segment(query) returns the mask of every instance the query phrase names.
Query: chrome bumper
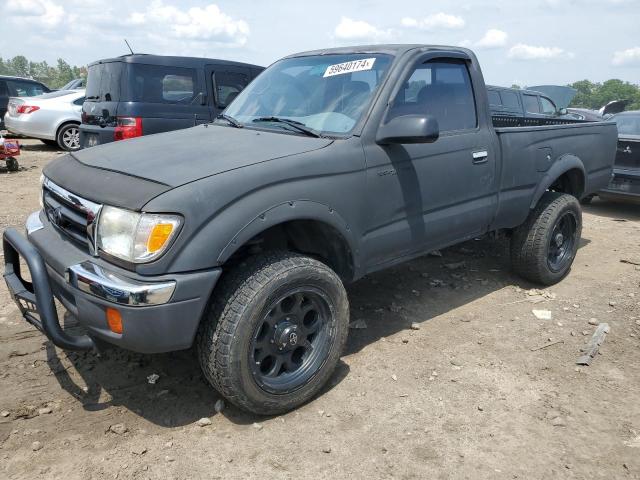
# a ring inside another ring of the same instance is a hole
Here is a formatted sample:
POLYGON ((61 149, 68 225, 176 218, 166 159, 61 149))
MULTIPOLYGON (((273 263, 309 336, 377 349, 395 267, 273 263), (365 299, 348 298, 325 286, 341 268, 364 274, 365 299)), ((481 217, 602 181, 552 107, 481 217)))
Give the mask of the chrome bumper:
MULTIPOLYGON (((176 281, 152 282, 143 282, 129 278, 88 261, 68 267, 65 274, 65 279, 69 285, 91 295, 113 303, 135 307, 142 306, 161 305, 169 302, 176 288, 176 281)), ((43 228, 38 211, 31 214, 28 218, 26 224, 27 236, 43 228)))
POLYGON ((69 267, 66 272, 66 280, 69 285, 86 293, 117 304, 131 306, 145 306, 165 304, 170 300, 176 286, 176 281, 153 283, 143 283, 110 271, 91 262, 86 261, 69 267))

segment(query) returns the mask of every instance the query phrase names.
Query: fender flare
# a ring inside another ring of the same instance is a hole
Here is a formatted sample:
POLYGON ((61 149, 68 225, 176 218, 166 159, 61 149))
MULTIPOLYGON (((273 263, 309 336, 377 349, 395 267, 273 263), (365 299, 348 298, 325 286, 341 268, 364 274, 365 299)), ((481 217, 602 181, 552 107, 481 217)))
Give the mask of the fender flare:
POLYGON ((564 174, 570 170, 576 169, 581 172, 583 183, 586 182, 586 175, 584 165, 580 158, 573 154, 565 154, 558 158, 542 178, 538 184, 538 186, 535 191, 530 205, 530 209, 536 208, 535 207, 542 196, 553 183, 564 174))
POLYGON ((356 238, 351 227, 338 212, 328 205, 308 200, 294 200, 280 203, 265 210, 257 215, 237 233, 224 247, 217 258, 217 262, 221 264, 230 258, 234 252, 252 238, 270 228, 289 221, 304 220, 313 220, 324 223, 334 228, 345 240, 349 248, 352 257, 354 268, 358 267, 356 260, 358 252, 356 238))

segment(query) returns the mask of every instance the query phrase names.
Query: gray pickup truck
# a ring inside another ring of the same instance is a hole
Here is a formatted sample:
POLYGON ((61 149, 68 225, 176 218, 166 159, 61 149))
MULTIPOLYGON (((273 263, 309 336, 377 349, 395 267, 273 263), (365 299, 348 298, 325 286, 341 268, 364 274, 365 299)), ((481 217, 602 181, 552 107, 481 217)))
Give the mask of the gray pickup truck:
POLYGON ((602 123, 494 128, 480 66, 472 52, 463 48, 417 45, 379 45, 314 51, 289 56, 273 64, 239 94, 223 115, 211 124, 109 144, 63 156, 47 165, 42 178, 42 209, 28 217, 25 237, 12 228, 4 231, 5 279, 25 318, 62 349, 88 349, 108 343, 139 352, 163 352, 196 347, 205 378, 230 401, 247 410, 263 414, 285 412, 311 399, 331 376, 347 338, 350 308, 344 286, 370 273, 486 233, 510 236, 513 269, 526 279, 546 286, 557 283, 569 272, 581 238, 580 198, 602 189, 609 183, 618 140, 615 123, 602 123), (88 330, 86 335, 72 336, 59 325, 54 297, 88 330), (30 268, 30 282, 20 272, 21 256, 30 268))

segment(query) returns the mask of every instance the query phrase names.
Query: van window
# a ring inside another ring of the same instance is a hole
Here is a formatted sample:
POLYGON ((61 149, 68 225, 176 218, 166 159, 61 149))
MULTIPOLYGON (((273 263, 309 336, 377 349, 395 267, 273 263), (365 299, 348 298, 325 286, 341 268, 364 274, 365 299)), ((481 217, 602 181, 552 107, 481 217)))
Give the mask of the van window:
POLYGON ((488 91, 489 104, 492 106, 500 106, 501 104, 500 96, 498 92, 490 90, 491 91, 488 91))
POLYGON ((556 107, 550 99, 541 96, 540 98, 542 107, 542 111, 544 114, 551 115, 555 114, 557 110, 556 107))
POLYGON ((20 97, 30 97, 40 95, 47 92, 49 91, 45 90, 41 84, 30 82, 15 80, 7 80, 8 89, 11 96, 20 97))
POLYGON ((456 60, 437 60, 418 64, 393 102, 387 120, 400 115, 417 114, 428 114, 433 116, 437 119, 441 132, 448 131, 471 129, 477 127, 477 121, 474 97, 470 77, 465 62, 456 60))
POLYGON ((514 92, 504 90, 500 92, 502 103, 504 107, 510 110, 515 110, 522 111, 519 103, 517 94, 514 92))
POLYGON ((110 62, 106 63, 93 65, 88 68, 88 73, 86 91, 86 101, 100 102, 101 101, 111 101, 116 102, 120 100, 120 88, 123 69, 123 63, 119 62, 110 62))
POLYGON ((540 107, 537 96, 524 94, 523 96, 524 102, 525 111, 529 113, 540 113, 540 107))
POLYGON ((2 80, 0 80, 0 96, 8 96, 8 92, 6 82, 2 80))
POLYGON ((216 88, 216 102, 220 108, 224 108, 229 105, 242 90, 248 85, 249 81, 248 75, 242 73, 234 72, 220 71, 212 74, 213 81, 216 88))
POLYGON ((138 64, 128 64, 128 90, 126 96, 127 101, 150 103, 190 104, 196 95, 197 74, 195 69, 178 67, 138 64))

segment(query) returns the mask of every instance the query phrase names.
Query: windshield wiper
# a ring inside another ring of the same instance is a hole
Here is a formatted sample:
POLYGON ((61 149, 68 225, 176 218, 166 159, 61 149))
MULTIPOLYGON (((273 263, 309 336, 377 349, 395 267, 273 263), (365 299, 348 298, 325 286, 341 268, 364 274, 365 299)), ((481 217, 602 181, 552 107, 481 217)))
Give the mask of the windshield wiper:
POLYGON ((260 117, 252 120, 255 122, 265 122, 282 123, 288 125, 301 132, 307 135, 312 136, 318 138, 322 138, 322 136, 319 132, 312 128, 307 126, 301 122, 285 118, 272 116, 268 117, 260 117))
POLYGON ((236 128, 242 128, 245 126, 244 125, 234 118, 228 115, 224 114, 219 114, 216 118, 225 120, 231 125, 236 128))

